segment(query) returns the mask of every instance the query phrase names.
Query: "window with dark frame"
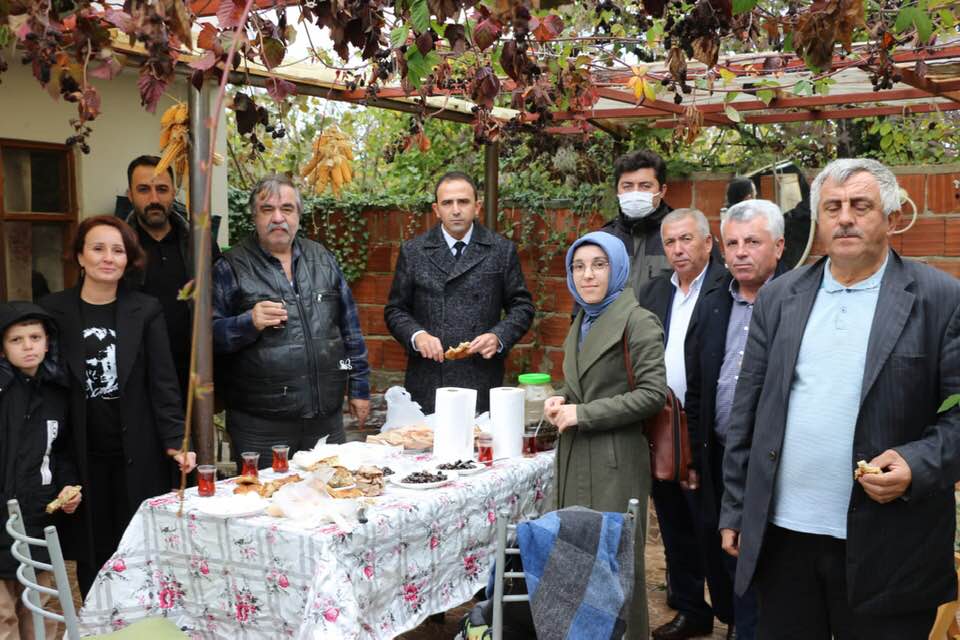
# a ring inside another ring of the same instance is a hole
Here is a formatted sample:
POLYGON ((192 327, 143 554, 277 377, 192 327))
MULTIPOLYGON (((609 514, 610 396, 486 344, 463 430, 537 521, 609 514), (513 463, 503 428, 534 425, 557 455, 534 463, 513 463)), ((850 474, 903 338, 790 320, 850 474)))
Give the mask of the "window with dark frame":
POLYGON ((0 249, 0 300, 37 299, 47 292, 62 290, 74 283, 77 270, 69 256, 69 245, 77 220, 75 159, 70 147, 60 144, 4 139, 0 139, 0 249))

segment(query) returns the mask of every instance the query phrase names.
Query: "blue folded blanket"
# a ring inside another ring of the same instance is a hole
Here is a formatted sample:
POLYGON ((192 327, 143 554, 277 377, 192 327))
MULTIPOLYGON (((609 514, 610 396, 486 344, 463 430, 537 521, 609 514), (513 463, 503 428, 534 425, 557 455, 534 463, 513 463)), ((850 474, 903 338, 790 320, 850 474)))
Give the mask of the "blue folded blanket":
POLYGON ((536 520, 523 522, 518 525, 517 534, 535 628, 539 638, 581 640, 620 639, 626 629, 627 609, 631 601, 634 578, 634 521, 620 513, 602 513, 580 507, 572 507, 550 513, 536 520))

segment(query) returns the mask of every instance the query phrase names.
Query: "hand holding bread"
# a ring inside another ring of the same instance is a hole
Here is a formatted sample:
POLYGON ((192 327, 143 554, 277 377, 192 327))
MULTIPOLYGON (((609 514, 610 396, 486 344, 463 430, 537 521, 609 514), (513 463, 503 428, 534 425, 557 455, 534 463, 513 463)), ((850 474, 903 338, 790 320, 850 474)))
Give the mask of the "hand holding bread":
POLYGON ((49 503, 46 507, 46 513, 52 514, 61 509, 66 513, 71 514, 76 510, 82 500, 81 485, 66 485, 60 492, 57 498, 49 503))

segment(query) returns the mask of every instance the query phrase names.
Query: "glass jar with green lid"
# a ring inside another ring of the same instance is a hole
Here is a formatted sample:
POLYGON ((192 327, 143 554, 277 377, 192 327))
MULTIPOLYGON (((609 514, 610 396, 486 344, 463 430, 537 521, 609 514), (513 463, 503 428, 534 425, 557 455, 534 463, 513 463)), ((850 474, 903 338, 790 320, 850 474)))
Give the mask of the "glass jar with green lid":
POLYGON ((544 373, 522 373, 518 379, 520 388, 524 390, 525 437, 524 442, 525 453, 533 453, 551 448, 556 438, 556 429, 550 423, 543 419, 544 405, 547 398, 554 396, 555 392, 551 385, 551 375, 544 373), (534 445, 532 435, 537 432, 535 450, 526 451, 532 449, 534 445))

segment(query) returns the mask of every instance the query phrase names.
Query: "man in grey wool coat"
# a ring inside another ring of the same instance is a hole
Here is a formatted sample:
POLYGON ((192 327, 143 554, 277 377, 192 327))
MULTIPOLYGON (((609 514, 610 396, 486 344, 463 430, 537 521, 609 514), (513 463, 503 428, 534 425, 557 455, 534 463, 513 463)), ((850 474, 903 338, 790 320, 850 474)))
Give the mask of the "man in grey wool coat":
POLYGON ((505 361, 510 348, 527 332, 534 315, 534 307, 522 272, 516 247, 511 241, 476 222, 481 207, 475 182, 466 173, 448 172, 439 179, 435 190, 436 202, 431 206, 441 224, 402 244, 384 317, 389 331, 408 352, 405 387, 428 415, 434 411, 436 388, 452 386, 477 389, 477 412, 488 410, 490 389, 502 385, 505 361), (445 362, 444 351, 463 342, 469 342, 468 358, 445 362))

